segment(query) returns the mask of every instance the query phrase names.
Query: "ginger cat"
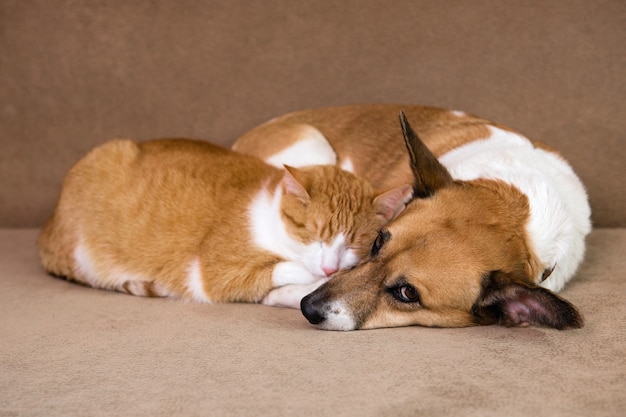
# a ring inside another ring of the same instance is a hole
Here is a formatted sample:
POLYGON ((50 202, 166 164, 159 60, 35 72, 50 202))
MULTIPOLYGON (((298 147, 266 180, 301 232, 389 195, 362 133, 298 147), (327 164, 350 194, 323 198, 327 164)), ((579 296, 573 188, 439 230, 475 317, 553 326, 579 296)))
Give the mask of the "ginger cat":
POLYGON ((128 140, 113 140, 92 150, 71 169, 65 178, 57 207, 43 229, 38 241, 41 260, 49 273, 91 286, 142 296, 174 297, 201 302, 262 302, 266 304, 299 308, 300 299, 327 280, 337 270, 353 267, 367 254, 380 229, 400 212, 411 197, 413 187, 406 185, 381 193, 376 193, 367 182, 334 166, 279 169, 266 164, 259 159, 222 148, 207 142, 182 139, 166 139, 138 143, 128 140))

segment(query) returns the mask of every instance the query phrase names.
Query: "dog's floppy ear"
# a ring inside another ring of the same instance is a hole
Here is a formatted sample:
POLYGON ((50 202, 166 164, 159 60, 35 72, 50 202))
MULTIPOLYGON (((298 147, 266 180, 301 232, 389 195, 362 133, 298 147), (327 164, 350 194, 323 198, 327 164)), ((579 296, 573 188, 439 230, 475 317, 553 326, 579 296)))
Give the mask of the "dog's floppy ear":
POLYGON ((526 282, 516 277, 514 273, 505 273, 501 271, 494 271, 484 278, 482 292, 472 309, 474 315, 478 324, 487 324, 496 323, 509 326, 537 325, 551 327, 561 330, 571 328, 581 328, 584 324, 583 317, 572 304, 546 289, 526 282))
POLYGON ((453 183, 453 179, 447 170, 427 147, 414 131, 408 121, 404 112, 400 112, 400 122, 406 146, 409 153, 411 170, 414 176, 414 197, 419 198, 424 198, 433 194, 437 189, 445 187, 453 183))

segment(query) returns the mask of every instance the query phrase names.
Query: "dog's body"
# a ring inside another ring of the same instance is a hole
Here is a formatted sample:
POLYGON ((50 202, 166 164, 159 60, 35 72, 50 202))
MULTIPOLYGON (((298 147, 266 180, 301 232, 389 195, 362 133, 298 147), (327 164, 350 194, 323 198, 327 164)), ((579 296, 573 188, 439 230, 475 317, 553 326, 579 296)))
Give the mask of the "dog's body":
POLYGON ((253 154, 275 164, 337 163, 363 177, 379 188, 390 188, 413 180, 415 198, 403 213, 380 234, 369 259, 351 271, 340 274, 302 301, 303 314, 312 322, 328 329, 350 329, 417 324, 433 326, 463 326, 498 321, 507 325, 540 324, 558 328, 581 327, 582 319, 572 305, 550 292, 560 290, 574 274, 584 255, 584 239, 590 229, 590 211, 585 190, 569 165, 554 151, 504 127, 464 113, 418 106, 380 105, 361 105, 303 111, 277 118, 247 133, 232 148, 238 151, 253 154), (404 123, 404 131, 411 158, 407 159, 397 117, 403 110, 419 134, 417 139, 408 123, 404 123))

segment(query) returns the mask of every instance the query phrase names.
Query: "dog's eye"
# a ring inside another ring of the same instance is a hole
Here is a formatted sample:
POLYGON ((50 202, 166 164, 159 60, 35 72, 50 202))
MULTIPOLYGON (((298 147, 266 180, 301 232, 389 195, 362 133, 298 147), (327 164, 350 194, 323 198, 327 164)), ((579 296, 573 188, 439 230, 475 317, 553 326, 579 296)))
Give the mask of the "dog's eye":
POLYGON ((399 301, 406 303, 420 303, 419 293, 416 288, 409 284, 405 284, 391 289, 390 291, 393 296, 399 301))
POLYGON ((372 246, 371 251, 371 256, 376 256, 380 251, 383 246, 388 239, 390 235, 388 231, 379 231, 377 236, 372 246))

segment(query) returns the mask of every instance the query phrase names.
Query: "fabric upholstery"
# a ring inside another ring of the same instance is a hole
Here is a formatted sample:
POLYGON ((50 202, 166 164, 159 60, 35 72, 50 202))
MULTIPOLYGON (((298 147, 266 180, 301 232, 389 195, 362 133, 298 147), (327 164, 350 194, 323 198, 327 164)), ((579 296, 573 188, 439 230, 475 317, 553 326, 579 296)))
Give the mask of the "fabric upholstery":
POLYGON ((138 297, 87 288, 46 276, 40 266, 33 245, 38 229, 0 229, 0 416, 297 416, 304 416, 621 416, 626 406, 624 357, 626 310, 623 303, 626 235, 625 229, 597 229, 590 235, 588 257, 576 280, 562 294, 583 312, 587 323, 581 330, 564 331, 539 328, 511 328, 488 326, 457 329, 435 329, 415 327, 347 332, 322 331, 311 327, 298 310, 244 304, 208 305, 138 297))
POLYGON ((284 0, 76 1, 2 0, 0 12, 0 416, 421 416, 622 416, 626 407, 624 274, 626 239, 625 147, 626 117, 626 4, 621 0, 474 0, 358 0, 299 2, 284 0), (581 309, 587 326, 573 331, 492 326, 458 329, 402 328, 342 333, 315 330, 298 311, 254 305, 206 305, 136 297, 82 287, 46 275, 38 260, 35 241, 39 229, 53 208, 65 173, 87 150, 113 137, 188 137, 208 139, 228 147, 241 133, 273 117, 304 108, 373 102, 417 103, 462 110, 502 123, 560 150, 581 177, 589 192, 594 224, 584 264, 562 295, 581 309))
POLYGON ((242 133, 265 120, 290 111, 313 107, 370 102, 416 103, 463 110, 505 124, 561 150, 588 186, 596 227, 625 226, 626 194, 622 179, 626 154, 622 136, 626 130, 625 75, 626 7, 621 0, 508 1, 484 0, 415 1, 359 0, 304 2, 281 0, 253 2, 243 0, 98 2, 5 0, 0 5, 0 148, 3 153, 0 166, 0 226, 38 227, 51 211, 65 171, 90 148, 113 137, 151 138, 186 137, 202 138, 229 145, 242 133))

